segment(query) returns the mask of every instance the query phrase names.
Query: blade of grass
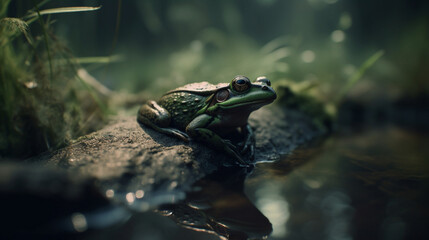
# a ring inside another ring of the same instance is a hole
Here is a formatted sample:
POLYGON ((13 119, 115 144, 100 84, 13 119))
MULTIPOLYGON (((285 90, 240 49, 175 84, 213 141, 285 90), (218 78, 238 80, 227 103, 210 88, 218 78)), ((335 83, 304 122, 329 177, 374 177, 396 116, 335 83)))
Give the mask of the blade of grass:
POLYGON ((102 112, 104 115, 108 115, 109 114, 109 110, 107 106, 101 100, 97 95, 94 89, 83 79, 77 74, 76 73, 76 77, 82 85, 86 88, 88 92, 100 108, 102 112))
POLYGON ((43 40, 47 53, 49 66, 50 72, 50 81, 52 84, 53 78, 53 71, 52 60, 50 51, 48 41, 48 36, 46 26, 42 17, 39 13, 39 11, 37 5, 35 5, 35 8, 38 15, 38 19, 42 28, 43 34, 44 35, 43 40))
MULTIPOLYGON (((122 4, 122 0, 118 0, 117 14, 116 18, 115 33, 113 39, 112 45, 109 56, 112 57, 113 55, 114 50, 116 47, 117 42, 119 34, 120 24, 122 4)), ((107 70, 110 64, 111 60, 109 60, 106 65, 105 68, 106 70, 104 74, 107 74, 107 70)))
POLYGON ((77 76, 82 80, 89 85, 94 89, 103 95, 108 96, 112 94, 112 91, 98 81, 85 70, 86 69, 80 68, 77 72, 77 76))
POLYGON ((2 0, 0 3, 0 17, 5 16, 7 11, 8 6, 11 0, 2 0))
POLYGON ((75 58, 76 62, 80 64, 86 64, 97 63, 102 64, 106 63, 117 62, 122 60, 122 57, 119 55, 112 55, 114 56, 100 57, 85 57, 75 58))
POLYGON ((350 90, 357 82, 357 81, 361 79, 364 74, 378 59, 384 55, 384 51, 383 50, 379 50, 364 62, 360 67, 356 73, 352 75, 345 86, 343 87, 335 100, 335 103, 338 104, 350 90))
POLYGON ((264 54, 268 54, 279 48, 283 47, 289 43, 290 41, 289 37, 278 37, 264 45, 260 50, 260 52, 264 54))
POLYGON ((36 12, 31 12, 25 16, 23 17, 26 18, 31 18, 36 17, 39 15, 57 14, 64 13, 82 12, 89 11, 93 11, 97 10, 101 8, 101 6, 93 7, 83 6, 79 6, 77 7, 65 7, 49 9, 42 10, 38 11, 38 7, 36 8, 36 12))
POLYGON ((115 33, 112 45, 110 57, 112 55, 114 50, 116 46, 117 41, 119 33, 120 23, 121 16, 122 0, 118 0, 117 16, 116 17, 115 33))
POLYGON ((52 0, 44 0, 42 1, 36 5, 35 5, 39 10, 40 8, 41 7, 51 1, 52 0))

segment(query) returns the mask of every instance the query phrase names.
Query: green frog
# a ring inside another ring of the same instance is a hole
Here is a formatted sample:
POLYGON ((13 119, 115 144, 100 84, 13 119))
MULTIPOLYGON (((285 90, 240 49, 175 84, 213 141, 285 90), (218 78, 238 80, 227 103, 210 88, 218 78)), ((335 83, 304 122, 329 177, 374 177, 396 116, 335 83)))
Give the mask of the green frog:
POLYGON ((273 102, 276 98, 276 94, 271 85, 270 80, 263 76, 258 78, 252 83, 247 77, 239 75, 234 78, 230 83, 222 83, 215 85, 205 82, 188 84, 184 86, 170 91, 163 95, 158 102, 153 101, 149 101, 139 109, 137 119, 140 123, 148 126, 159 132, 173 136, 187 142, 192 139, 203 142, 215 149, 225 152, 236 159, 241 166, 250 164, 244 160, 243 153, 248 153, 250 159, 254 158, 254 135, 252 130, 248 123, 248 118, 250 113, 269 103, 273 102), (235 145, 230 140, 225 138, 228 134, 236 135, 235 132, 242 136, 239 144, 235 145))

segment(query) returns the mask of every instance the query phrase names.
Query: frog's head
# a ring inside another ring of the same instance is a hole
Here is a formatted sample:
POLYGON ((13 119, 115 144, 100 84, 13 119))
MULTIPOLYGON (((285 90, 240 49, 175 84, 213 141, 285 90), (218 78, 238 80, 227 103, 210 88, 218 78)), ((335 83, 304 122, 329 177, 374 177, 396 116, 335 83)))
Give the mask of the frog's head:
POLYGON ((258 77, 254 83, 251 83, 247 77, 239 75, 234 78, 231 82, 228 87, 221 89, 215 93, 214 98, 212 104, 215 108, 226 109, 240 109, 249 111, 253 111, 263 106, 272 102, 276 99, 276 94, 271 85, 270 81, 264 76, 258 77))

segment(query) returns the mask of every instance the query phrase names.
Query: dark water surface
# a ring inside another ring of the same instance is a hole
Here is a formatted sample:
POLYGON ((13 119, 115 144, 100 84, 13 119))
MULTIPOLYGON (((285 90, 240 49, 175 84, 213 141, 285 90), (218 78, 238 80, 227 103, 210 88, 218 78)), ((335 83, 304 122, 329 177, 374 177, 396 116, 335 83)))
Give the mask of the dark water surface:
POLYGON ((246 181, 246 194, 270 220, 274 229, 270 239, 425 239, 428 235, 427 223, 429 219, 429 208, 427 204, 429 197, 429 137, 421 133, 406 130, 391 126, 385 126, 357 131, 347 134, 332 136, 319 148, 299 150, 289 159, 276 163, 258 165, 255 171, 246 181), (290 171, 287 163, 292 161, 300 162, 307 161, 305 164, 290 171))
POLYGON ((427 204, 429 197, 429 138, 426 134, 413 130, 402 129, 394 126, 381 126, 344 132, 297 150, 290 156, 278 162, 260 163, 253 169, 226 169, 209 176, 195 184, 193 192, 187 194, 186 200, 177 204, 163 205, 156 211, 136 214, 124 225, 118 229, 106 231, 102 234, 109 237, 127 235, 131 239, 217 239, 221 238, 238 239, 394 239, 424 239, 428 236, 429 208, 427 204))

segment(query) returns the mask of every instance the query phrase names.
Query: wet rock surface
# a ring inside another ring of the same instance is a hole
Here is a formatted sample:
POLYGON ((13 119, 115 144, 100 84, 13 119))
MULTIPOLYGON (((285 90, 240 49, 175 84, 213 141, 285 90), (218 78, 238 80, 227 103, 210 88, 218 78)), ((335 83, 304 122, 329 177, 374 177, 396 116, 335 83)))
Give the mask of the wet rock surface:
MULTIPOLYGON (((128 192, 143 189, 147 194, 155 190, 169 192, 179 189, 183 191, 195 181, 209 174, 225 164, 232 165, 229 156, 208 147, 201 143, 193 141, 186 143, 182 141, 157 132, 145 126, 138 124, 134 116, 117 119, 100 131, 91 134, 80 138, 73 144, 52 154, 42 156, 36 160, 46 166, 64 169, 70 172, 76 172, 83 176, 90 176, 96 178, 104 190, 113 189, 117 192, 128 192)), ((313 126, 311 120, 300 113, 273 107, 259 110, 251 115, 249 122, 254 130, 256 141, 255 162, 268 161, 275 161, 285 156, 298 146, 322 134, 321 130, 313 126)))
MULTIPOLYGON (((181 200, 196 181, 224 167, 225 163, 231 163, 229 157, 198 142, 192 141, 188 143, 170 137, 138 124, 134 116, 116 118, 103 129, 78 139, 71 145, 55 152, 30 159, 19 167, 14 166, 6 168, 10 178, 0 177, 0 194, 9 196, 11 202, 23 195, 51 199, 56 203, 48 208, 58 209, 56 215, 69 215, 78 212, 85 212, 98 207, 124 206, 129 210, 145 211, 165 203, 173 203, 181 200), (61 204, 66 204, 72 201, 74 208, 66 211, 61 208, 61 204), (15 186, 12 190, 9 186, 15 186)), ((286 156, 299 146, 326 133, 313 125, 311 119, 301 113, 274 107, 259 109, 251 115, 249 122, 254 130, 256 141, 256 149, 255 162, 280 160, 286 156)), ((127 216, 123 214, 117 220, 124 220, 127 216)), ((39 201, 31 201, 30 205, 37 205, 39 201)), ((3 165, 0 169, 5 169, 3 165)))

